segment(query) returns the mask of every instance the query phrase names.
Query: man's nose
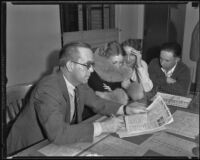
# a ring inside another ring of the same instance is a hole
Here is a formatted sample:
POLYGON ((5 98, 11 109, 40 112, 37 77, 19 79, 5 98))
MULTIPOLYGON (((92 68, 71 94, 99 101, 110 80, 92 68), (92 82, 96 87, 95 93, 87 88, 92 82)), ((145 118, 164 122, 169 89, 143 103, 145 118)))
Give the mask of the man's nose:
POLYGON ((160 61, 160 63, 162 66, 166 63, 164 61, 160 61))
POLYGON ((91 66, 88 71, 91 73, 94 72, 94 68, 95 67, 91 66))

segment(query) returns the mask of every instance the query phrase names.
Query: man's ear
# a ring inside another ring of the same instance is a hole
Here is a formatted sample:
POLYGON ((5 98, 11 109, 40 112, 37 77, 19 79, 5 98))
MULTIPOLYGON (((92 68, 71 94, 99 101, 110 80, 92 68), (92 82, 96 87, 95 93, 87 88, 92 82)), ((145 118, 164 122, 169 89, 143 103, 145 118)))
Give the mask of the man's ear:
POLYGON ((72 71, 74 66, 72 62, 71 61, 67 61, 66 66, 67 69, 70 73, 72 71))
POLYGON ((176 62, 179 62, 180 61, 180 57, 176 57, 176 62))

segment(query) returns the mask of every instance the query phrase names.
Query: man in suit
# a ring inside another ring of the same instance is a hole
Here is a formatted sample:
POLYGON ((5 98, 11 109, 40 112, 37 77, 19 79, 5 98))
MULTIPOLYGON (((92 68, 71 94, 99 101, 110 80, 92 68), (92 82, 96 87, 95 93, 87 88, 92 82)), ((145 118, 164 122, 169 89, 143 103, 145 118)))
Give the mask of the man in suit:
POLYGON ((52 74, 45 77, 37 83, 31 94, 30 99, 12 127, 7 140, 7 154, 11 154, 36 143, 46 138, 51 142, 59 145, 64 144, 80 142, 92 142, 94 137, 98 136, 102 133, 109 132, 107 133, 116 132, 123 124, 123 119, 114 117, 102 122, 80 123, 82 120, 82 113, 85 105, 90 106, 94 112, 106 115, 116 114, 117 115, 141 113, 146 111, 144 106, 137 106, 137 103, 133 103, 125 106, 103 99, 95 95, 94 91, 87 85, 88 78, 93 70, 94 65, 93 54, 91 48, 88 44, 80 42, 72 42, 64 46, 60 52, 59 59, 59 69, 54 71, 52 74), (75 96, 78 92, 79 96, 75 96))
POLYGON ((190 83, 191 79, 190 72, 189 68, 181 61, 181 48, 179 44, 177 43, 170 43, 170 42, 162 45, 160 53, 160 58, 156 58, 151 61, 149 65, 149 72, 150 78, 153 82, 154 90, 155 90, 172 94, 179 95, 187 95, 189 91, 190 83))

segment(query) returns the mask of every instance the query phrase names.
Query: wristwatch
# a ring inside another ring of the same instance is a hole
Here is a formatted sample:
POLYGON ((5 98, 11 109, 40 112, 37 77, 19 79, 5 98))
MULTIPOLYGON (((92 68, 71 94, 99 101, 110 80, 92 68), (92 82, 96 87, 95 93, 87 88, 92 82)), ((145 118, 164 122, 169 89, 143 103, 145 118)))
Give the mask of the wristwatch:
POLYGON ((127 105, 124 105, 123 109, 124 115, 127 115, 126 109, 127 107, 127 105))

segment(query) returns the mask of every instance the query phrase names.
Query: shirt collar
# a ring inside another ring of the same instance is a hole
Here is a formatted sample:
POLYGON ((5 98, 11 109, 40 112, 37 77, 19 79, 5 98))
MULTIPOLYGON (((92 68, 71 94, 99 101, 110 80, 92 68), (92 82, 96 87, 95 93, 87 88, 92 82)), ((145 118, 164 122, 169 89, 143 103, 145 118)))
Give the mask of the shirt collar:
POLYGON ((171 77, 177 65, 177 63, 176 63, 173 68, 168 71, 168 72, 163 68, 161 66, 161 69, 165 74, 166 77, 171 77))
POLYGON ((74 92, 75 86, 70 83, 64 75, 63 76, 68 89, 69 94, 74 95, 74 92))

